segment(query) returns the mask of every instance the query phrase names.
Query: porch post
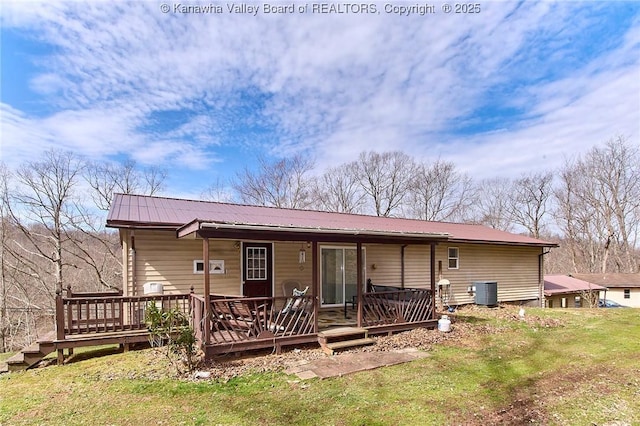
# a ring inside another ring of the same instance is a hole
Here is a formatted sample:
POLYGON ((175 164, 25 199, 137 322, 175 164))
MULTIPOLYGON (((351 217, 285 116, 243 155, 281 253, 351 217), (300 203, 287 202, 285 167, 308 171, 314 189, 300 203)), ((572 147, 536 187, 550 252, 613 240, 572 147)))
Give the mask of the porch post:
POLYGON ((205 236, 203 239, 203 251, 204 293, 204 318, 203 324, 204 328, 203 333, 203 339, 205 344, 210 343, 210 330, 211 326, 210 322, 211 318, 210 287, 209 255, 209 239, 205 236))
POLYGON ((319 308, 320 304, 319 293, 319 264, 320 260, 318 257, 318 241, 312 241, 312 289, 314 312, 314 332, 317 333, 318 331, 319 308))
POLYGON ((431 290, 432 306, 431 310, 430 319, 435 319, 436 299, 436 273, 435 269, 436 257, 436 243, 431 242, 430 247, 430 278, 431 290))
MULTIPOLYGON (((356 259, 357 263, 357 305, 358 309, 357 314, 357 326, 360 327, 362 326, 362 294, 363 276, 362 269, 363 265, 362 258, 362 243, 358 242, 356 245, 357 249, 357 255, 356 259)), ((345 302, 346 305, 346 299, 345 302)))

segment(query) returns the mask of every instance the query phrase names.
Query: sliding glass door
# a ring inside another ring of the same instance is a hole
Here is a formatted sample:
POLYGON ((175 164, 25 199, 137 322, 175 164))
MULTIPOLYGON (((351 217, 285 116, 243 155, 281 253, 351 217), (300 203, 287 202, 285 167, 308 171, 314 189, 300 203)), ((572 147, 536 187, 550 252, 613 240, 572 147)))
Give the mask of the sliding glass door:
MULTIPOLYGON (((354 248, 336 247, 321 247, 321 296, 322 306, 333 306, 344 305, 345 300, 350 301, 353 296, 357 295, 357 250, 354 248)), ((366 263, 364 260, 364 248, 363 251, 363 267, 366 263)))

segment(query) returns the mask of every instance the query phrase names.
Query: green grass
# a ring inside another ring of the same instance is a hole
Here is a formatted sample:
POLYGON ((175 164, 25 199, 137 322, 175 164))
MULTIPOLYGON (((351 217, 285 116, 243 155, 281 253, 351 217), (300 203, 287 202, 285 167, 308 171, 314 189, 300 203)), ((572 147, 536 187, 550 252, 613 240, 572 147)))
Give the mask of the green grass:
POLYGON ((566 310, 529 310, 526 314, 560 321, 561 327, 546 327, 520 321, 506 321, 491 315, 491 311, 459 311, 457 325, 471 327, 469 335, 434 346, 429 357, 418 361, 332 379, 299 381, 296 377, 275 373, 246 375, 225 382, 210 381, 192 382, 179 380, 166 373, 172 370, 163 357, 152 358, 147 350, 87 359, 61 367, 48 367, 0 376, 0 424, 107 424, 270 425, 291 424, 314 425, 535 424, 602 424, 616 421, 628 424, 640 424, 640 309, 566 310))
POLYGON ((0 353, 0 363, 4 362, 15 354, 15 352, 8 352, 4 353, 0 353))

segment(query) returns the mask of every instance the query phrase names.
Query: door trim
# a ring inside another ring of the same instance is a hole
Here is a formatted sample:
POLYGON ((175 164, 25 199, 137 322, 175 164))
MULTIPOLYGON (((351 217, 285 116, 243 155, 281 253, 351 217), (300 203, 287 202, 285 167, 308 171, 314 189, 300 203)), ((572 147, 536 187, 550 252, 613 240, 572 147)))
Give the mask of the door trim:
POLYGON ((239 264, 240 262, 239 287, 240 291, 239 294, 244 296, 244 286, 245 282, 244 278, 245 270, 245 257, 245 249, 246 245, 256 244, 271 245, 271 263, 270 267, 271 275, 270 279, 271 281, 271 290, 272 298, 275 293, 275 245, 273 241, 245 240, 241 240, 240 243, 239 264))
MULTIPOLYGON (((323 308, 340 307, 344 306, 345 301, 340 304, 322 304, 322 285, 323 279, 322 250, 325 249, 339 249, 343 250, 347 249, 351 249, 357 252, 357 245, 320 245, 318 250, 319 274, 319 293, 318 298, 319 302, 319 306, 323 308)), ((362 249, 363 257, 362 255, 363 281, 362 285, 364 291, 366 280, 366 247, 362 245, 362 249)), ((344 296, 345 284, 344 280, 345 272, 343 267, 342 276, 343 274, 343 298, 344 296)), ((344 250, 343 252, 343 266, 344 264, 344 250)))

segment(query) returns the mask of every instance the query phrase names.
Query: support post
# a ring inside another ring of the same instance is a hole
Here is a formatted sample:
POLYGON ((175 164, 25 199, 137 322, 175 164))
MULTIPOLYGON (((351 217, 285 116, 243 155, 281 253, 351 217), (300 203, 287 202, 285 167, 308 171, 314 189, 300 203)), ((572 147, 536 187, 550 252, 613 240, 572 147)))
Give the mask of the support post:
POLYGON ((436 259, 436 243, 430 243, 430 274, 431 296, 432 300, 431 307, 432 312, 430 314, 430 319, 435 319, 436 303, 436 265, 435 267, 436 259))
POLYGON ((318 332, 319 308, 320 304, 319 293, 319 266, 318 245, 318 241, 312 241, 312 284, 313 303, 314 309, 314 332, 317 333, 318 332))
POLYGON ((401 289, 405 289, 405 251, 407 246, 406 244, 401 246, 401 289))
POLYGON ((362 328, 362 298, 363 276, 362 244, 363 243, 359 242, 356 244, 357 254, 356 258, 357 270, 357 326, 362 328))
POLYGON ((204 289, 204 311, 203 326, 204 324, 203 337, 204 343, 206 344, 210 343, 211 322, 211 313, 210 290, 210 282, 209 259, 209 240, 206 236, 203 240, 203 255, 204 289))

